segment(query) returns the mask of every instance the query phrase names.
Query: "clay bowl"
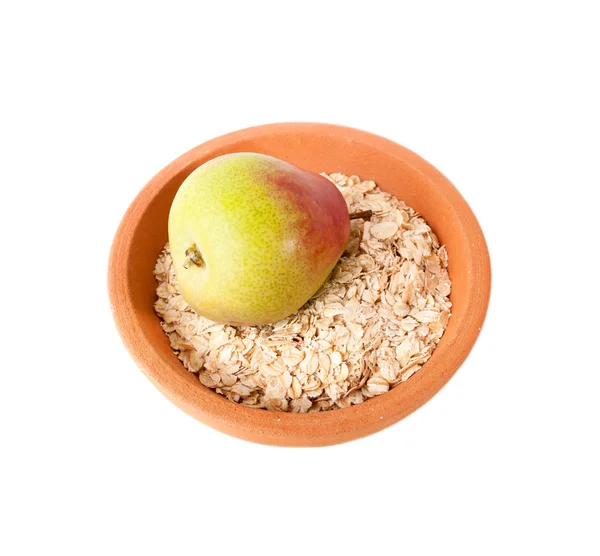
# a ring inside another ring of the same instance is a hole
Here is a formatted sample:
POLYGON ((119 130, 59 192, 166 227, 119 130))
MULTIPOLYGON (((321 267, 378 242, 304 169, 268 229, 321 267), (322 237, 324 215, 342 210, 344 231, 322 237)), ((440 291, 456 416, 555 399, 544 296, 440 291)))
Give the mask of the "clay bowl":
POLYGON ((126 212, 114 239, 109 262, 109 293, 116 326, 129 352, 142 371, 163 394, 185 412, 209 426, 236 437, 265 444, 292 446, 320 446, 345 442, 382 430, 410 414, 434 396, 459 368, 475 343, 484 321, 490 294, 490 262, 485 240, 474 214, 454 186, 438 171, 419 156, 394 142, 363 131, 334 125, 305 123, 280 123, 240 130, 209 141, 182 155, 157 174, 142 190, 126 212), (203 386, 195 376, 186 370, 172 352, 153 309, 156 285, 153 270, 157 257, 167 240, 167 222, 170 205, 179 186, 191 171, 206 161, 222 154, 243 151, 263 153, 283 159, 308 170, 357 174, 363 179, 373 179, 383 189, 392 193, 423 214, 443 244, 447 245, 452 291, 453 313, 446 331, 430 360, 415 375, 389 392, 352 407, 313 414, 290 414, 249 408, 233 402, 203 386))

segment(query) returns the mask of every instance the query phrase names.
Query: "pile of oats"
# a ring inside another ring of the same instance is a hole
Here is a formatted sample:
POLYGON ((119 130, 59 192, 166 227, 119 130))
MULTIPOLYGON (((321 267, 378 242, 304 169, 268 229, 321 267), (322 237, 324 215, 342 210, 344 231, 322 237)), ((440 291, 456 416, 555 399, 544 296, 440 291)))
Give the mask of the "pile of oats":
POLYGON ((198 375, 201 383, 232 400, 252 407, 304 413, 347 407, 386 392, 418 371, 429 358, 441 338, 450 317, 451 304, 448 298, 451 288, 447 267, 447 253, 423 218, 404 203, 378 188, 373 181, 362 181, 356 176, 348 177, 339 173, 327 176, 343 194, 351 213, 372 209, 370 221, 352 220, 350 241, 331 277, 316 295, 296 313, 271 325, 240 327, 216 324, 196 314, 179 293, 168 244, 159 257, 154 272, 158 283, 155 307, 173 350, 188 370, 198 375))

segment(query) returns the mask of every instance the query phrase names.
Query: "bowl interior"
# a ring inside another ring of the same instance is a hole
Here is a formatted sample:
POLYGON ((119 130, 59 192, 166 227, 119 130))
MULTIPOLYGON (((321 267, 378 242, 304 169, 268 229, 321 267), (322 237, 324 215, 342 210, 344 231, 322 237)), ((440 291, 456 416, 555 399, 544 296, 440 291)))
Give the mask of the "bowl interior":
POLYGON ((368 434, 398 420, 429 399, 452 375, 469 352, 481 327, 489 294, 489 262, 481 230, 467 204, 444 176, 415 154, 392 142, 364 132, 322 124, 277 124, 234 133, 200 146, 185 154, 153 178, 129 209, 122 225, 127 221, 129 229, 120 245, 115 239, 114 260, 122 259, 113 272, 131 306, 128 324, 118 317, 119 308, 115 308, 117 324, 134 358, 159 389, 187 412, 225 432, 260 442, 283 444, 329 444, 368 434), (387 393, 352 407, 319 414, 300 415, 282 414, 247 408, 229 401, 201 385, 197 378, 186 370, 173 354, 152 307, 156 298, 153 270, 158 255, 167 241, 167 224, 170 205, 181 183, 199 165, 221 154, 247 151, 262 153, 283 159, 313 172, 356 174, 363 179, 372 179, 384 190, 393 194, 421 213, 447 248, 452 289, 453 312, 446 331, 432 357, 419 372, 387 393), (131 336, 138 335, 138 345, 132 346, 123 333, 124 326, 132 327, 131 336), (256 421, 254 430, 249 430, 245 424, 250 417, 256 421), (275 431, 266 429, 283 422, 275 431), (473 308, 484 303, 483 311, 473 308), (375 420, 374 413, 382 414, 375 420))

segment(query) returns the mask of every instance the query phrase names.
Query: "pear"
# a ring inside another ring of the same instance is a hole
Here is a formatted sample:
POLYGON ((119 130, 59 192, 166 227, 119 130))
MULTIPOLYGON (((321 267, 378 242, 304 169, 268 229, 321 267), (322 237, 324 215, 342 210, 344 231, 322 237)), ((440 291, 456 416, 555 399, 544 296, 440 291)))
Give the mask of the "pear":
POLYGON ((350 218, 345 200, 336 187, 326 178, 273 157, 255 153, 235 153, 217 157, 200 166, 187 177, 178 190, 171 206, 168 224, 169 241, 178 285, 185 301, 199 314, 215 322, 236 325, 257 325, 275 322, 294 313, 316 293, 326 280, 344 251, 350 232, 350 218))

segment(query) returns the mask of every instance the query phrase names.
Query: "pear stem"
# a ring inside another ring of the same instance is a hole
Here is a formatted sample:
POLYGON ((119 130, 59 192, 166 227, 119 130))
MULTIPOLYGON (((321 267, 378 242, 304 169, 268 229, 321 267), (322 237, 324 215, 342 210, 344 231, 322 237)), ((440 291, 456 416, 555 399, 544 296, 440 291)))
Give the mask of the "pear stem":
POLYGON ((202 268, 205 264, 203 259, 194 242, 189 248, 185 251, 186 259, 183 265, 184 268, 188 269, 190 263, 202 268))
POLYGON ((364 210, 366 211, 361 211, 351 214, 350 215, 350 220, 359 219, 363 219, 367 220, 368 219, 372 216, 373 212, 372 210, 364 210))

